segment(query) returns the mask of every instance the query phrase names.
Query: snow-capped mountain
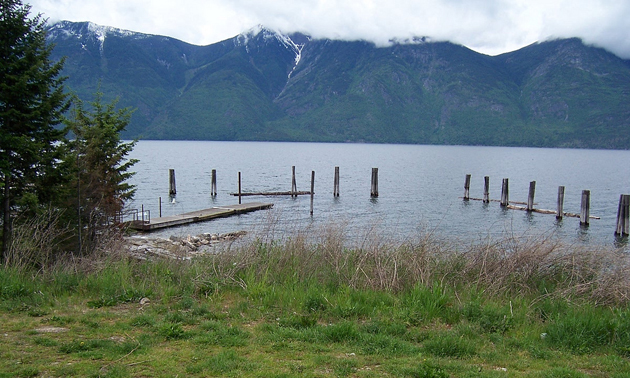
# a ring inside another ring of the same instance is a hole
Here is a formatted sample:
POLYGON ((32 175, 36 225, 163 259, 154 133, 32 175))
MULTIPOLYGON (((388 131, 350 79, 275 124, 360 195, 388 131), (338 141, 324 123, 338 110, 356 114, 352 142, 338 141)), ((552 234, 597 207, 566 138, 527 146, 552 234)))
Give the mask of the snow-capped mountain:
POLYGON ((237 36, 233 39, 237 47, 238 46, 244 46, 249 53, 249 45, 250 41, 254 41, 255 45, 258 46, 261 39, 266 44, 276 42, 280 43, 295 54, 295 64, 288 76, 289 77, 301 60, 302 50, 306 42, 310 40, 310 37, 299 34, 286 34, 276 30, 268 29, 261 25, 259 25, 237 36))
POLYGON ((316 40, 300 34, 288 34, 258 26, 230 39, 206 46, 192 45, 173 38, 132 32, 86 22, 78 23, 64 21, 48 26, 48 40, 55 44, 52 59, 66 58, 64 69, 68 88, 88 102, 99 88, 107 99, 119 98, 119 105, 136 109, 124 138, 141 137, 162 139, 347 141, 418 143, 630 148, 630 136, 626 132, 630 116, 630 63, 603 50, 587 46, 577 39, 556 40, 533 45, 514 52, 492 57, 446 42, 433 42, 427 37, 393 42, 387 48, 362 41, 316 40))
POLYGON ((145 38, 149 35, 144 34, 107 26, 103 26, 90 22, 79 22, 61 21, 48 26, 48 39, 69 38, 83 39, 85 37, 94 37, 102 42, 107 35, 114 35, 122 37, 145 38))
MULTIPOLYGON (((103 50, 104 43, 107 36, 115 36, 123 38, 146 38, 147 35, 130 31, 107 26, 103 26, 88 22, 78 23, 66 21, 62 21, 51 25, 48 29, 47 39, 50 41, 57 41, 63 39, 76 39, 85 43, 90 42, 94 42, 98 43, 100 52, 103 50)), ((86 48, 84 43, 83 48, 86 48)))

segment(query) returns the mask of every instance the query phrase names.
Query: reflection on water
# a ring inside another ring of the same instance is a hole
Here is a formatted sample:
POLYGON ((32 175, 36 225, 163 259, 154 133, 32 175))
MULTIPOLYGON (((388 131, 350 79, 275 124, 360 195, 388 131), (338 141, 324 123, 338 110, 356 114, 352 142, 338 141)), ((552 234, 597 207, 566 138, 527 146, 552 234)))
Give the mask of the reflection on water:
POLYGON ((621 248, 626 249, 628 248, 628 237, 627 235, 625 236, 615 236, 614 246, 617 248, 621 248))
POLYGON ((231 142, 139 141, 130 157, 141 160, 133 167, 137 173, 131 181, 137 188, 135 200, 129 207, 149 209, 154 216, 159 213, 159 198, 169 199, 162 203, 162 214, 166 216, 217 206, 236 204, 239 198, 229 195, 238 191, 238 171, 242 174, 242 192, 270 192, 291 190, 291 166, 296 166, 297 188, 309 188, 311 171, 316 171, 314 214, 310 216, 310 196, 243 197, 243 202, 272 202, 274 210, 256 212, 158 232, 162 236, 272 229, 276 235, 295 232, 301 228, 324 228, 330 224, 342 223, 349 234, 360 234, 378 225, 379 233, 400 239, 411 238, 429 230, 437 235, 454 239, 475 240, 488 236, 551 234, 568 242, 627 247, 627 241, 619 242, 614 233, 619 194, 630 193, 630 164, 618 164, 613 167, 610 161, 630 161, 630 151, 452 146, 231 142), (526 202, 530 181, 536 180, 536 208, 556 209, 558 185, 566 186, 564 211, 579 213, 582 189, 591 190, 591 214, 602 218, 592 221, 588 228, 580 227, 578 218, 556 220, 555 216, 501 208, 498 202, 462 201, 465 174, 472 174, 470 196, 483 197, 484 176, 490 176, 490 198, 499 200, 502 178, 510 178, 510 200, 526 202), (379 167, 379 197, 370 197, 371 176, 373 167, 379 167), (172 198, 168 197, 169 169, 176 169, 178 194, 172 198), (333 197, 334 166, 340 166, 340 197, 333 197), (217 196, 210 196, 211 169, 217 170, 217 196))

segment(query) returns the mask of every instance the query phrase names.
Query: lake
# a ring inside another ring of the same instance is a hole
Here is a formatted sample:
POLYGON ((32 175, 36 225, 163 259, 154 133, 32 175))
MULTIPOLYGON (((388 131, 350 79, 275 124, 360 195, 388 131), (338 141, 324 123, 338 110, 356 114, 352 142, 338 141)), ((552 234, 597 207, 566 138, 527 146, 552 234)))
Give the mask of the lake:
POLYGON ((296 166, 297 190, 310 190, 311 171, 315 171, 314 215, 310 216, 310 196, 290 197, 243 197, 243 202, 269 202, 274 204, 274 210, 256 212, 156 232, 158 236, 222 233, 241 230, 254 231, 272 227, 273 232, 283 236, 312 227, 321 228, 331 224, 345 228, 349 238, 374 231, 402 241, 427 232, 465 242, 508 235, 527 236, 553 235, 569 243, 611 246, 620 244, 614 234, 619 196, 630 192, 630 151, 496 147, 363 144, 184 141, 139 141, 130 157, 141 160, 133 167, 136 174, 130 182, 138 187, 135 198, 128 207, 149 210, 152 217, 159 217, 159 198, 162 197, 162 215, 167 216, 211 207, 238 203, 238 198, 229 194, 238 192, 238 171, 242 176, 242 192, 290 191, 291 187, 291 167, 296 166), (602 219, 592 219, 588 227, 581 227, 578 218, 565 218, 558 222, 553 215, 502 209, 498 202, 463 201, 465 174, 472 174, 470 196, 479 198, 483 196, 484 176, 490 176, 490 198, 500 200, 502 178, 509 178, 510 200, 526 202, 530 181, 536 181, 535 208, 556 210, 558 185, 565 186, 565 212, 579 213, 582 189, 591 190, 591 214, 602 219), (379 168, 379 198, 370 197, 371 172, 373 167, 379 168), (177 196, 169 198, 169 169, 176 169, 177 196), (340 198, 332 196, 335 165, 340 167, 340 198), (210 196, 211 169, 217 169, 218 196, 210 196))

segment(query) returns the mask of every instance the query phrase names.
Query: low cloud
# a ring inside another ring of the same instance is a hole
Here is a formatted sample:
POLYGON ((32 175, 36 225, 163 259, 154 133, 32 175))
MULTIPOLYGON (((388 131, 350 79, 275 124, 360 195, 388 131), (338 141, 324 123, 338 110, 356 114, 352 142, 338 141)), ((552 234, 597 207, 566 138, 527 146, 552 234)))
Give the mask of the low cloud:
POLYGON ((630 39, 626 37, 630 26, 630 2, 614 0, 362 0, 211 0, 207 1, 191 0, 170 1, 158 0, 111 0, 106 2, 91 0, 32 0, 33 11, 42 13, 53 20, 90 21, 100 24, 146 33, 171 36, 193 44, 206 45, 230 38, 258 24, 285 32, 303 32, 317 38, 330 38, 350 40, 363 39, 382 45, 393 38, 404 39, 416 36, 427 36, 435 40, 448 40, 487 54, 494 55, 514 50, 535 42, 555 38, 580 37, 587 43, 602 47, 624 58, 630 58, 630 39))

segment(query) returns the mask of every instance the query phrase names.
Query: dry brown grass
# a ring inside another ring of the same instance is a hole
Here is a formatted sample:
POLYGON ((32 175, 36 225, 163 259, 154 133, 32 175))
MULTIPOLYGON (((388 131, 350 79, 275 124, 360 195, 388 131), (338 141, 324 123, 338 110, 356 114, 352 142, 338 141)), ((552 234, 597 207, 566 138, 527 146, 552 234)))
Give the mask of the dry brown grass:
POLYGON ((58 249, 58 245, 63 241, 63 236, 67 231, 60 223, 62 212, 50 209, 36 217, 25 219, 17 219, 13 222, 15 225, 13 229, 11 241, 5 261, 5 265, 21 269, 36 267, 40 269, 45 269, 54 263, 56 253, 58 249))
POLYGON ((584 299, 599 305, 628 304, 630 295, 630 258, 620 249, 568 245, 549 235, 530 238, 510 236, 465 245, 445 241, 429 233, 398 244, 372 229, 367 231, 359 246, 349 247, 345 228, 341 225, 330 225, 320 230, 310 229, 306 232, 299 232, 281 241, 261 238, 242 247, 211 256, 212 276, 226 283, 245 285, 243 278, 246 274, 262 277, 271 282, 316 282, 321 285, 346 286, 353 288, 397 292, 409 290, 417 285, 432 286, 436 284, 457 289, 473 287, 490 296, 555 296, 570 300, 584 299))
POLYGON ((12 234, 10 247, 4 262, 5 266, 15 268, 19 270, 35 270, 39 272, 54 271, 59 269, 86 272, 92 271, 112 260, 119 260, 127 257, 123 235, 125 230, 117 226, 103 227, 99 232, 95 245, 89 254, 81 253, 75 253, 76 243, 76 236, 62 220, 62 211, 50 209, 35 217, 15 220, 12 234))
MULTIPOLYGON (((435 285, 456 290, 472 288, 489 296, 561 297, 567 300, 585 300, 598 305, 622 305, 630 303, 630 258, 626 252, 612 248, 597 248, 563 243, 552 235, 532 237, 517 237, 513 235, 466 244, 441 239, 430 232, 420 234, 402 242, 387 236, 375 225, 367 229, 360 235, 349 233, 348 224, 332 223, 320 229, 309 227, 297 230, 277 240, 274 229, 273 223, 251 241, 234 245, 228 244, 223 251, 192 262, 180 262, 181 269, 192 269, 192 274, 200 285, 232 285, 247 286, 247 277, 255 277, 270 283, 302 283, 393 292, 404 292, 420 285, 430 287, 435 285)), ((114 228, 104 230, 97 249, 88 256, 77 258, 70 254, 53 257, 56 246, 49 241, 59 239, 60 228, 58 213, 49 213, 30 222, 23 222, 15 231, 14 242, 6 263, 11 266, 44 269, 61 265, 67 269, 89 272, 97 271, 111 261, 126 258, 122 231, 114 228)))

